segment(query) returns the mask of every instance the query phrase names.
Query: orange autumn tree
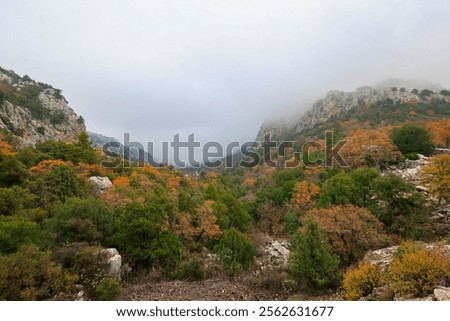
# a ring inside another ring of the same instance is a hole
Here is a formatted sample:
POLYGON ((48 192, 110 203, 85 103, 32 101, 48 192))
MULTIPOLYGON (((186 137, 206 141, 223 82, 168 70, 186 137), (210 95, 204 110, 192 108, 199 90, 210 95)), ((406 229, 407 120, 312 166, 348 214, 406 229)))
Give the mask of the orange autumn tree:
POLYGON ((167 181, 166 183, 166 187, 171 194, 174 194, 179 190, 180 186, 181 178, 178 176, 170 176, 167 181))
POLYGON ((379 167, 391 160, 397 160, 402 158, 402 155, 396 146, 392 143, 386 130, 376 129, 378 130, 370 129, 358 129, 349 133, 345 140, 348 142, 341 149, 340 154, 349 167, 354 168, 364 165, 370 165, 379 167))
POLYGON ((429 163, 423 167, 420 174, 422 183, 426 185, 430 190, 430 192, 438 198, 440 203, 445 197, 450 197, 450 154, 441 154, 433 156, 429 159, 429 163))
POLYGON ((77 169, 77 173, 79 174, 86 179, 92 176, 105 176, 106 173, 105 168, 98 164, 88 164, 81 162, 79 163, 78 163, 76 167, 77 169))
POLYGON ((316 206, 316 203, 314 199, 320 192, 320 187, 317 185, 313 185, 304 180, 303 181, 297 182, 294 189, 291 199, 291 205, 293 209, 301 211, 305 211, 316 206))
POLYGON ((432 122, 427 123, 427 126, 426 126, 429 130, 433 140, 433 143, 437 146, 443 148, 449 148, 450 146, 450 118, 445 118, 447 119, 442 119, 438 121, 432 122))
POLYGON ((242 183, 242 187, 245 188, 250 188, 254 187, 256 182, 254 178, 246 178, 242 183))
POLYGON ((156 178, 158 178, 162 176, 161 172, 149 164, 146 166, 141 168, 141 170, 145 173, 147 173, 156 178))
POLYGON ((12 146, 6 141, 4 136, 0 134, 0 156, 13 156, 14 154, 13 149, 12 151, 12 146))
POLYGON ((68 167, 74 167, 73 163, 69 161, 65 161, 59 160, 55 159, 57 160, 45 160, 30 168, 30 171, 35 174, 39 175, 43 175, 48 173, 54 169, 58 167, 63 167, 61 166, 68 167))
POLYGON ((301 220, 304 225, 308 220, 312 220, 318 223, 320 228, 326 235, 330 241, 334 252, 340 256, 343 263, 349 264, 355 260, 361 258, 367 250, 380 248, 386 246, 390 243, 389 237, 383 232, 383 225, 371 212, 366 209, 351 205, 345 205, 343 206, 333 206, 329 208, 316 208, 309 211, 301 220))
POLYGON ((129 186, 130 185, 130 181, 128 177, 124 176, 120 176, 116 178, 112 181, 113 185, 119 187, 124 188, 129 186))
POLYGON ((316 197, 318 197, 320 191, 320 187, 318 185, 314 185, 305 180, 297 182, 295 186, 289 203, 286 208, 287 212, 284 218, 285 224, 285 228, 288 232, 292 233, 296 233, 300 224, 300 218, 309 210, 316 207, 316 197))
POLYGON ((198 242, 202 244, 205 244, 212 240, 218 240, 222 234, 222 232, 217 222, 217 217, 213 207, 216 201, 210 200, 206 200, 202 205, 198 207, 195 214, 193 214, 186 212, 181 213, 176 217, 174 227, 174 233, 189 242, 198 242))

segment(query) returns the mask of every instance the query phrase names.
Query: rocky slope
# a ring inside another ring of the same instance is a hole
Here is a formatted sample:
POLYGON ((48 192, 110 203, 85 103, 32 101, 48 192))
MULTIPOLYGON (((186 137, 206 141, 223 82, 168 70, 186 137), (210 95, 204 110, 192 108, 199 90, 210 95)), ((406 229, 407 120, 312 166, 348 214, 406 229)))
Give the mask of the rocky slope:
POLYGON ((373 88, 368 86, 358 88, 357 90, 352 92, 334 91, 329 91, 325 97, 316 101, 306 113, 293 116, 288 122, 276 119, 269 119, 262 125, 257 136, 256 141, 262 141, 265 134, 269 132, 276 141, 289 140, 306 130, 311 129, 320 124, 324 123, 333 117, 344 114, 359 107, 372 106, 381 102, 390 102, 391 104, 404 103, 414 105, 421 103, 428 103, 434 100, 442 100, 450 103, 450 93, 446 90, 442 90, 440 86, 429 82, 413 81, 405 81, 393 79, 376 84, 373 88), (389 86, 394 84, 402 87, 389 86))
POLYGON ((14 72, 0 68, 0 127, 13 135, 20 145, 30 145, 47 140, 61 140, 67 142, 71 142, 76 141, 78 134, 86 130, 83 118, 77 115, 69 105, 65 98, 61 95, 61 90, 54 88, 50 85, 35 81, 28 76, 21 77, 14 72))

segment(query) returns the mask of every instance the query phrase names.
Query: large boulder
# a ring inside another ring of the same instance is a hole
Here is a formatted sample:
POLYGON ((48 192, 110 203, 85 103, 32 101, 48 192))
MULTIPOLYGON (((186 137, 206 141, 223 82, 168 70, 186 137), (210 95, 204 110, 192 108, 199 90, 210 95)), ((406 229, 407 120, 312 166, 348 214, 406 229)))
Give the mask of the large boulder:
POLYGON ((89 178, 89 180, 99 192, 101 192, 112 187, 113 185, 109 178, 107 177, 93 176, 89 178))
POLYGON ((109 272, 110 276, 115 277, 113 278, 121 279, 122 265, 122 260, 121 256, 117 250, 117 249, 113 248, 109 248, 104 250, 108 255, 109 272))
POLYGON ((437 287, 434 291, 434 296, 437 301, 450 301, 450 287, 445 287, 439 286, 441 287, 437 287))
POLYGON ((289 251, 290 246, 289 242, 285 241, 272 240, 268 241, 265 248, 269 261, 271 265, 279 266, 283 266, 287 265, 290 253, 290 249, 289 251))

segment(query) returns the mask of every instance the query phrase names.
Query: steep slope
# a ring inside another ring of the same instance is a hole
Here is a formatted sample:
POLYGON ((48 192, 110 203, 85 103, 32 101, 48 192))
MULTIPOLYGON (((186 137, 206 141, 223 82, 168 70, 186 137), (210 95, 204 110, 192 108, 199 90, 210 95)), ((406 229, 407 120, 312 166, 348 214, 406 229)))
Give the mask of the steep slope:
POLYGON ((369 121, 377 122, 388 121, 392 124, 395 120, 404 121, 404 117, 399 117, 394 113, 408 113, 413 114, 422 113, 429 118, 450 116, 450 94, 449 90, 432 91, 442 88, 429 82, 421 82, 394 80, 388 80, 377 84, 374 88, 366 86, 359 88, 354 92, 329 91, 325 97, 315 102, 307 112, 292 119, 288 122, 279 120, 268 120, 261 127, 257 136, 257 141, 261 141, 266 133, 271 133, 273 139, 280 141, 295 139, 299 134, 317 127, 333 119, 343 120, 350 114, 361 116, 366 114, 369 121), (385 87, 391 84, 406 84, 402 87, 385 87), (420 87, 411 89, 411 85, 420 87), (373 115, 376 111, 377 115, 373 115))
POLYGON ((20 145, 30 145, 47 140, 60 140, 66 142, 72 142, 76 141, 78 134, 86 130, 83 118, 77 115, 62 95, 60 89, 56 89, 49 85, 32 80, 28 75, 21 77, 14 72, 0 68, 0 127, 13 135, 20 145))

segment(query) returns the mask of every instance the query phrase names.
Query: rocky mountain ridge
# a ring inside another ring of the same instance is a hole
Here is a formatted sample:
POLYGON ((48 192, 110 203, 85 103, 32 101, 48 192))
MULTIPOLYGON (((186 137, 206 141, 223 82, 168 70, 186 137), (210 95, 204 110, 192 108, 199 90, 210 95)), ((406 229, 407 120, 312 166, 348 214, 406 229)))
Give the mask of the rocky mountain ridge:
POLYGON ((0 68, 0 128, 11 134, 18 144, 24 146, 34 145, 35 143, 50 140, 60 140, 66 142, 75 142, 80 133, 86 131, 86 129, 83 118, 75 113, 61 93, 61 89, 56 89, 47 84, 35 81, 26 75, 21 77, 14 72, 0 68))
POLYGON ((292 116, 290 121, 286 121, 277 119, 270 119, 263 123, 257 135, 256 141, 262 141, 265 134, 271 133, 273 139, 280 141, 284 140, 288 140, 304 131, 312 128, 327 121, 336 116, 347 113, 353 109, 366 106, 372 106, 378 102, 405 103, 413 105, 420 103, 426 103, 435 100, 442 100, 450 103, 450 92, 447 90, 433 91, 442 88, 430 82, 392 80, 388 80, 371 87, 367 86, 359 87, 356 91, 348 92, 333 90, 328 92, 325 97, 315 102, 307 112, 292 116), (405 87, 385 87, 390 84, 405 84, 405 87), (420 88, 410 89, 412 85, 420 88))

